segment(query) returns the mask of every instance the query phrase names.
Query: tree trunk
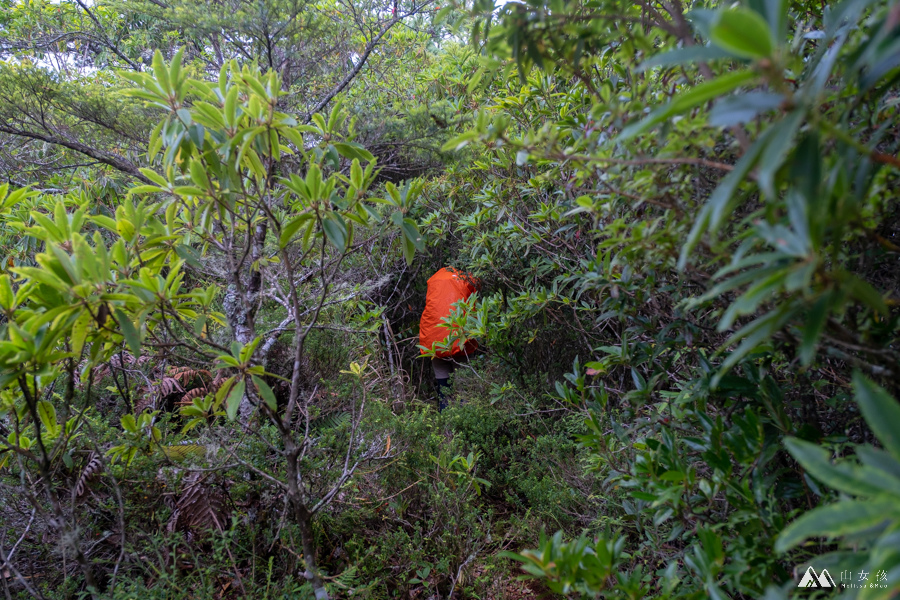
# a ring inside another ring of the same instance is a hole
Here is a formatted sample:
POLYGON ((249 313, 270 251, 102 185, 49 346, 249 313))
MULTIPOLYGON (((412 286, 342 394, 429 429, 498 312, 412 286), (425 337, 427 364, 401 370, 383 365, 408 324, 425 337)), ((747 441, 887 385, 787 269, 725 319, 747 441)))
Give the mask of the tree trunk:
POLYGON ((312 526, 313 516, 301 502, 299 498, 295 498, 293 503, 296 522, 300 529, 303 553, 306 569, 304 576, 312 585, 316 600, 329 600, 329 596, 319 573, 316 561, 316 552, 314 534, 312 526))
MULTIPOLYGON (((231 274, 231 281, 228 286, 223 301, 223 308, 234 338, 240 344, 245 345, 253 341, 256 336, 255 316, 259 307, 260 294, 262 286, 262 274, 259 268, 259 260, 261 259, 267 231, 266 223, 262 222, 256 226, 251 239, 250 261, 249 270, 238 264, 237 271, 231 274)), ((242 424, 247 424, 255 408, 246 392, 239 406, 238 416, 242 424)))

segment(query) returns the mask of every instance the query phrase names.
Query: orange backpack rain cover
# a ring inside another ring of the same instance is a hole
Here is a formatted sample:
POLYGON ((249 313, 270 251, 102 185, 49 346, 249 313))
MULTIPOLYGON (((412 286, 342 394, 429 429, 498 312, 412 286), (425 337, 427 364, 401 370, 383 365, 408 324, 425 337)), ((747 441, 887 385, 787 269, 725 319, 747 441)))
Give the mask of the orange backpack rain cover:
MULTIPOLYGON (((428 348, 432 348, 434 343, 443 341, 450 335, 450 329, 442 325, 442 320, 450 315, 453 303, 466 299, 477 290, 472 283, 448 268, 442 268, 427 281, 426 306, 420 321, 420 333, 419 344, 428 348)), ((477 347, 477 343, 473 340, 466 340, 462 349, 459 345, 459 341, 455 341, 449 351, 436 352, 436 356, 444 358, 473 353, 477 347)))

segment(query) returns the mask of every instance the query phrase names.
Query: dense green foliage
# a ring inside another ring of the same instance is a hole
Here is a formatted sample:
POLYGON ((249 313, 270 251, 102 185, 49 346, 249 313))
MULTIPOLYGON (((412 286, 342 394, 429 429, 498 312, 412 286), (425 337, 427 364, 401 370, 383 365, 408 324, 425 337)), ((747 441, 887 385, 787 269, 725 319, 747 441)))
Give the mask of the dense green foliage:
POLYGON ((450 3, 269 0, 0 2, 0 259, 0 576, 6 597, 181 598, 681 598, 894 597, 900 590, 900 282, 898 230, 900 11, 896 3, 854 0, 831 4, 768 0, 723 4, 608 0, 450 3), (430 367, 415 345, 427 278, 447 264, 476 276, 481 288, 447 319, 453 335, 476 338, 482 350, 454 374, 451 408, 438 413, 430 367), (825 568, 837 589, 797 589, 802 577, 825 568))

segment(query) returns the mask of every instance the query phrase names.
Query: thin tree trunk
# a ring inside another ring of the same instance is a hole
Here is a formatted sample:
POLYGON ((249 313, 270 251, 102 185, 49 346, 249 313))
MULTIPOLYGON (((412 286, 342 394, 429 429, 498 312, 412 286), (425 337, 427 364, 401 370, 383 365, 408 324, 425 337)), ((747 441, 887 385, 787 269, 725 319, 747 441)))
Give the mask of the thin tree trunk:
POLYGON ((306 564, 306 569, 304 576, 312 585, 316 600, 329 600, 329 596, 319 573, 316 561, 316 549, 312 522, 313 516, 301 502, 298 497, 295 501, 295 518, 300 529, 301 539, 303 550, 303 557, 306 564))
MULTIPOLYGON (((267 231, 266 222, 257 225, 252 235, 249 257, 250 262, 249 270, 245 269, 243 261, 236 266, 236 272, 231 274, 232 281, 228 286, 222 303, 234 339, 242 345, 252 342, 256 336, 255 318, 259 307, 259 302, 262 285, 262 276, 258 262, 262 257, 267 231), (245 278, 249 272, 249 278, 245 278)), ((255 408, 246 393, 240 404, 238 413, 241 423, 248 424, 255 408)))
POLYGON ((318 570, 316 559, 316 550, 314 534, 312 524, 314 515, 303 501, 299 481, 298 462, 301 450, 290 436, 290 429, 283 429, 282 433, 285 446, 287 495, 290 507, 296 524, 300 529, 303 557, 305 564, 304 576, 312 585, 316 600, 329 600, 328 594, 318 570))

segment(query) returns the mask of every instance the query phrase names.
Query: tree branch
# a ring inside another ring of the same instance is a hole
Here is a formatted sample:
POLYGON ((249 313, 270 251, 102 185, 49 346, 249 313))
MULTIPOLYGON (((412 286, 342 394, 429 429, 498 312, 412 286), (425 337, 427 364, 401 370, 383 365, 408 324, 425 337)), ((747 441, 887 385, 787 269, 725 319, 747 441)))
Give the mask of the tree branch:
POLYGON ((10 128, 0 123, 0 133, 42 141, 67 148, 83 154, 124 173, 129 174, 144 183, 153 183, 142 174, 137 166, 125 159, 105 153, 80 142, 53 135, 10 128))
POLYGON ((349 84, 359 73, 365 65, 369 56, 387 32, 395 25, 400 22, 406 17, 410 16, 416 13, 433 0, 430 0, 420 5, 414 7, 409 11, 401 15, 399 14, 392 18, 366 46, 359 60, 352 70, 321 100, 308 112, 304 124, 308 124, 311 120, 313 115, 325 108, 329 102, 349 85, 349 84))

